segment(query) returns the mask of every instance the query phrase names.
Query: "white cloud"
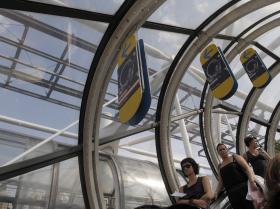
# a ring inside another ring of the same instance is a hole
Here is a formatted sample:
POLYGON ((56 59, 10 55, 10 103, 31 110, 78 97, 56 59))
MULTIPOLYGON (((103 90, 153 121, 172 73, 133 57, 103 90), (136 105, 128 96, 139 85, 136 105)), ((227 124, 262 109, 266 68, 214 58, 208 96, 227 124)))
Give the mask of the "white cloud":
POLYGON ((208 1, 205 1, 195 4, 195 6, 200 13, 206 13, 209 8, 209 2, 208 1))

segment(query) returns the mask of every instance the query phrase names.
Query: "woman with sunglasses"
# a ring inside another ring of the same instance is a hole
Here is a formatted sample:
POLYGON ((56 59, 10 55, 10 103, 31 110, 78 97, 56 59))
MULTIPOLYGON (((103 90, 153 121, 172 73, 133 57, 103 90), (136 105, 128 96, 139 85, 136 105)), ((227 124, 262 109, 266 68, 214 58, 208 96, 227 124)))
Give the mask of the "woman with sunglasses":
POLYGON ((213 196, 209 179, 207 176, 200 177, 196 176, 199 174, 199 166, 194 159, 190 158, 186 158, 181 161, 181 167, 184 174, 188 179, 188 184, 185 185, 179 188, 179 192, 187 194, 184 197, 177 200, 177 204, 170 207, 168 208, 171 209, 177 209, 181 208, 188 209, 207 208, 213 196))
POLYGON ((252 190, 256 190, 257 186, 255 182, 254 174, 247 163, 244 158, 239 155, 235 154, 230 156, 227 148, 224 143, 219 143, 216 148, 219 155, 222 159, 222 163, 219 166, 219 170, 218 175, 219 173, 218 185, 216 190, 215 197, 219 194, 222 188, 224 187, 227 193, 230 202, 233 209, 254 209, 252 202, 248 200, 246 200, 246 196, 248 191, 248 179, 252 190))
POLYGON ((257 142, 257 141, 256 137, 252 136, 246 136, 244 140, 245 144, 248 148, 248 150, 243 156, 246 161, 251 164, 255 174, 264 178, 265 176, 267 165, 270 160, 270 158, 269 154, 262 149, 260 147, 257 142))

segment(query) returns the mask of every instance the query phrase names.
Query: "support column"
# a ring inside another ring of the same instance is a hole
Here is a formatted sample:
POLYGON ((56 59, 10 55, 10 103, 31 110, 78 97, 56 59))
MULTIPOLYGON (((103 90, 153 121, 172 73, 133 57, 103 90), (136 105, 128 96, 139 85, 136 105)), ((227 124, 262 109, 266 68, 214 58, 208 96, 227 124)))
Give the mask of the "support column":
MULTIPOLYGON (((184 146, 185 152, 187 157, 193 157, 192 150, 189 140, 189 136, 187 131, 184 119, 182 119, 178 121, 179 123, 181 133, 184 146)), ((177 116, 182 114, 181 104, 180 106, 180 101, 177 94, 176 93, 175 102, 175 106, 177 116)))

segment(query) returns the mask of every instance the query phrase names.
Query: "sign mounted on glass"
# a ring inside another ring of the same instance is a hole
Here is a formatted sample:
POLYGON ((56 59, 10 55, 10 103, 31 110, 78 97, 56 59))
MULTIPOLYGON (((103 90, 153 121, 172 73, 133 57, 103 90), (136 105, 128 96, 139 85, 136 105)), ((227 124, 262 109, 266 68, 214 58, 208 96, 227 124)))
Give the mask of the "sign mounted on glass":
POLYGON ((230 68, 228 63, 219 47, 218 47, 214 44, 210 44, 200 55, 200 61, 211 90, 212 90, 213 96, 219 99, 224 100, 230 98, 236 91, 238 87, 237 81, 236 80, 230 68))
POLYGON ((118 54, 118 91, 119 113, 119 118, 120 122, 125 123, 129 123, 130 125, 134 125, 140 122, 144 117, 150 107, 151 99, 149 81, 146 61, 144 49, 144 44, 142 40, 137 41, 137 38, 135 34, 133 34, 125 40, 121 47, 120 51, 118 54))
POLYGON ((271 79, 271 76, 269 72, 261 59, 256 51, 252 48, 249 48, 243 52, 240 57, 240 60, 253 85, 256 88, 262 88, 266 86, 270 83, 271 79))

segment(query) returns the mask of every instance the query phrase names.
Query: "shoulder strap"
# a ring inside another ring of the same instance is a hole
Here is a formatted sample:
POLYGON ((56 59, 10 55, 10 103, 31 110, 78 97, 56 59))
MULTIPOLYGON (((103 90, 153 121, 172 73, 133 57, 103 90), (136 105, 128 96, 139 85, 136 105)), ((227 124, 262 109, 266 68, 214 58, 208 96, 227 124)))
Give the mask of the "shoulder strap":
POLYGON ((232 155, 233 159, 233 162, 237 162, 236 157, 235 159, 235 154, 232 155))
POLYGON ((221 167, 221 163, 219 163, 218 165, 218 169, 220 172, 221 167))

